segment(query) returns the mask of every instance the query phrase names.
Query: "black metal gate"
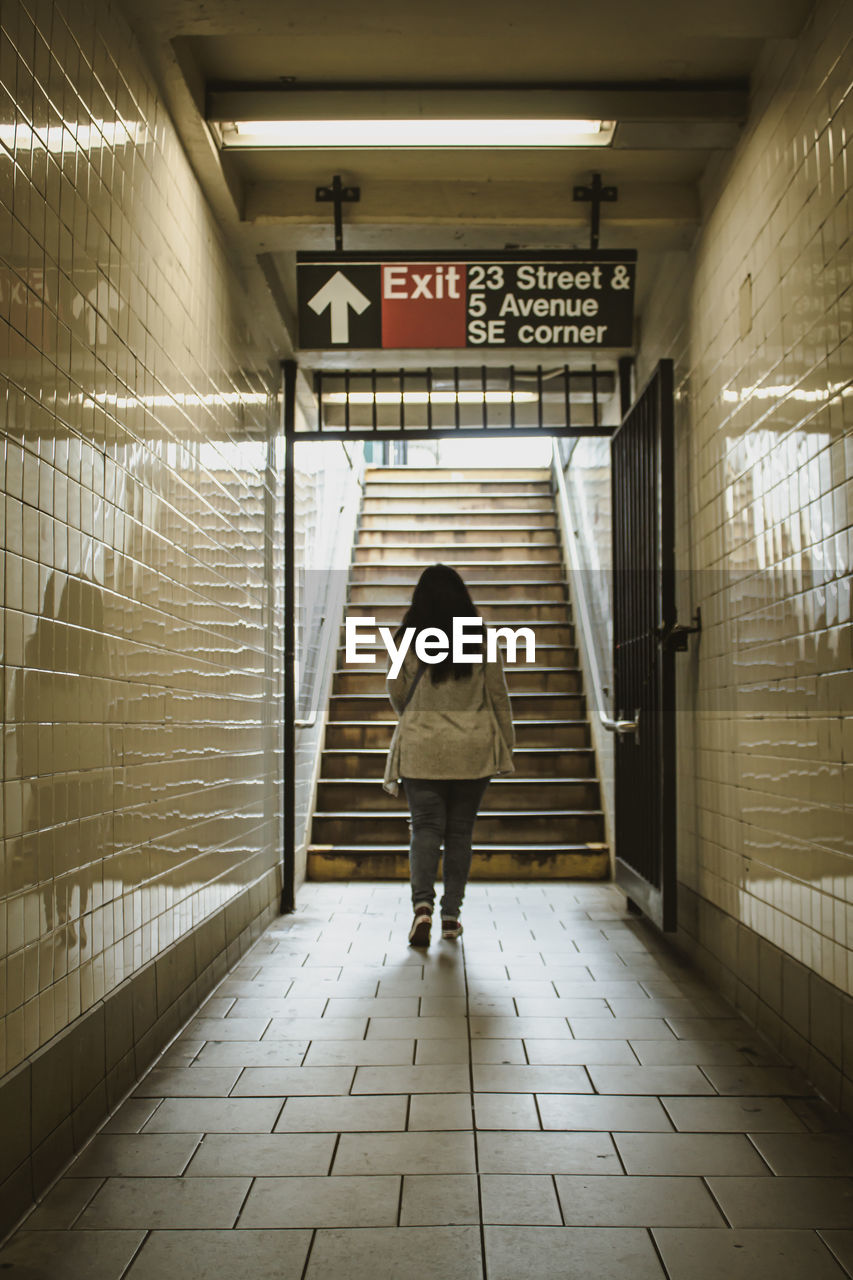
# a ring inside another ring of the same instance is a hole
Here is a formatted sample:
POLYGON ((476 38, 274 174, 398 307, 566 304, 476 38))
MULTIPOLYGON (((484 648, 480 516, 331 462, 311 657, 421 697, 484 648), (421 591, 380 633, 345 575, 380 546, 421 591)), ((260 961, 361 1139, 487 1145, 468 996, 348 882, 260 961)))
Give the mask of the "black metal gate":
POLYGON ((613 669, 615 717, 633 727, 617 733, 615 749, 615 879, 631 901, 664 930, 674 930, 676 922, 675 769, 675 688, 674 649, 686 647, 686 628, 677 627, 674 589, 673 384, 672 361, 664 360, 613 436, 611 447, 613 534, 613 669))

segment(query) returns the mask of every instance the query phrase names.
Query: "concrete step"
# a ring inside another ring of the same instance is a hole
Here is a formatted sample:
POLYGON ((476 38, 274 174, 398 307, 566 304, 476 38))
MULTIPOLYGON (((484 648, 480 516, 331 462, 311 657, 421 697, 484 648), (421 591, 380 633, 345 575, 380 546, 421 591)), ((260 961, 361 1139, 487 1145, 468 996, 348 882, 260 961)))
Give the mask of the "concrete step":
MULTIPOLYGON (((515 724, 517 748, 534 747, 554 749, 589 749, 591 740, 590 728, 587 719, 570 719, 544 718, 534 720, 518 720, 515 724)), ((368 719, 328 720, 325 744, 327 749, 358 750, 365 748, 379 748, 387 752, 397 720, 391 715, 389 706, 385 718, 368 719)))
MULTIPOLYGON (((466 513, 465 531, 473 533, 480 531, 484 534, 512 530, 556 533, 558 525, 552 512, 532 512, 518 519, 505 515, 485 511, 466 513)), ((412 528, 411 516, 404 514, 367 514, 360 516, 359 533, 392 531, 412 528)), ((414 527, 426 530, 457 529, 459 524, 457 513, 427 513, 419 512, 414 527)))
POLYGON ((510 527, 519 525, 525 529, 548 529, 555 533, 558 526, 553 508, 530 512, 527 506, 514 509, 503 508, 500 513, 486 509, 482 511, 465 511, 465 522, 460 521, 458 509, 447 503, 446 507, 416 513, 416 521, 412 521, 412 514, 409 508, 403 507, 402 511, 362 511, 358 529, 406 529, 415 523, 427 529, 491 529, 501 524, 510 527))
MULTIPOLYGON (((570 844, 603 842, 603 814, 595 810, 556 810, 547 812, 514 810, 484 810, 478 817, 475 828, 475 837, 479 843, 510 843, 519 845, 566 842, 570 844)), ((404 805, 399 811, 367 810, 359 811, 315 812, 312 830, 312 844, 340 845, 373 843, 379 845, 407 843, 409 836, 408 815, 404 805)))
POLYGON ((501 518, 512 517, 526 523, 530 512, 537 512, 553 516, 553 501, 550 497, 530 495, 512 496, 471 495, 454 497, 425 493, 416 500, 397 497, 372 496, 365 490, 362 507, 364 514, 404 514, 414 521, 421 515, 445 514, 456 515, 458 520, 469 512, 485 512, 501 518))
MULTIPOLYGON (((576 668, 544 667, 536 664, 531 666, 519 665, 505 668, 506 681, 510 693, 532 692, 551 693, 583 693, 582 672, 576 668)), ((332 691, 334 695, 386 694, 386 669, 377 663, 375 668, 345 667, 335 672, 332 691)))
MULTIPOLYGON (((590 748, 517 747, 512 755, 517 777, 595 778, 595 754, 590 748)), ((322 755, 321 774, 323 779, 368 778, 382 779, 388 750, 379 746, 357 750, 326 748, 322 755)))
POLYGON ((452 541, 437 543, 415 543, 402 541, 380 545, 356 545, 353 554, 353 564, 417 564, 423 566, 430 563, 443 562, 459 565, 475 562, 481 565, 507 563, 530 562, 561 565, 560 549, 555 545, 518 543, 507 541, 486 546, 482 544, 459 544, 452 541))
MULTIPOLYGON (((536 598, 502 601, 479 598, 475 603, 481 616, 487 624, 498 626, 523 627, 535 627, 538 623, 551 622, 565 625, 570 622, 569 608, 566 602, 536 598)), ((395 603, 350 603, 346 609, 346 617, 351 618, 375 617, 376 625, 399 625, 411 599, 403 597, 395 603)))
MULTIPOLYGON (((586 716, 586 700, 583 694, 558 692, 517 692, 510 695, 513 719, 540 720, 562 719, 581 720, 586 716)), ((333 721, 387 719, 390 707, 385 691, 371 694, 332 694, 329 705, 329 719, 333 721)))
POLYGON ((370 477, 365 480, 364 497, 377 498, 392 498, 396 500, 407 500, 417 503, 425 496, 457 499, 478 498, 516 498, 521 505, 530 497, 543 498, 553 502, 550 481, 523 481, 510 479, 498 480, 442 479, 426 486, 422 481, 415 480, 390 482, 370 477))
MULTIPOLYGON (((602 843, 558 843, 519 845, 505 843, 490 845, 474 845, 470 876, 471 880, 561 880, 572 879, 607 880, 610 873, 609 849, 602 843)), ((326 881, 362 880, 407 880, 409 876, 408 845, 379 846, 371 844, 358 845, 350 844, 332 847, 313 844, 309 846, 307 871, 310 879, 326 881)))
MULTIPOLYGON (((578 779, 518 778, 514 776, 494 778, 486 791, 481 809, 482 814, 498 811, 514 812, 519 811, 543 813, 554 811, 598 811, 600 807, 599 783, 593 779, 578 779)), ((321 780, 318 785, 317 809, 323 813, 379 811, 397 812, 406 805, 403 797, 395 797, 384 791, 379 779, 349 778, 345 779, 321 780)))
POLYGON ((415 480, 422 484, 430 485, 438 479, 450 478, 456 480, 485 481, 537 481, 550 483, 551 473, 548 467, 518 467, 500 468, 478 467, 420 467, 398 466, 369 466, 365 468, 365 483, 375 480, 406 483, 415 480))
MULTIPOLYGON (((469 561, 465 566, 464 578, 470 590, 484 591, 491 583, 514 582, 519 579, 529 582, 565 582, 563 565, 521 560, 514 562, 489 561, 481 562, 469 561)), ((377 583, 397 583, 410 593, 425 567, 424 563, 399 564, 384 563, 380 564, 355 564, 350 567, 350 585, 377 583)))
MULTIPOLYGON (((497 578, 483 580, 467 572, 464 578, 472 597, 476 599, 478 595, 488 597, 493 603, 502 603, 508 600, 525 602, 529 600, 542 601, 559 601, 567 603, 568 595, 565 583, 559 580, 548 580, 497 578)), ((376 581, 354 582, 349 587, 349 606, 364 604, 371 605, 385 603, 407 607, 411 598, 412 588, 419 575, 415 571, 410 582, 395 580, 383 582, 376 581)))

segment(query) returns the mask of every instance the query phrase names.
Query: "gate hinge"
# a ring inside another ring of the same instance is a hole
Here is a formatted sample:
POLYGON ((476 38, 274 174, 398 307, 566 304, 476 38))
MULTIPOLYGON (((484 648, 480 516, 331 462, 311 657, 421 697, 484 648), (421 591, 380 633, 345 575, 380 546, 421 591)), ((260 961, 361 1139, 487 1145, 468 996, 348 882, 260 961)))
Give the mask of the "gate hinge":
POLYGON ((701 633, 701 607, 697 607, 693 620, 693 625, 689 626, 674 622, 669 626, 662 624, 658 627, 656 632, 659 643, 666 652, 686 652, 688 647, 688 636, 701 633))

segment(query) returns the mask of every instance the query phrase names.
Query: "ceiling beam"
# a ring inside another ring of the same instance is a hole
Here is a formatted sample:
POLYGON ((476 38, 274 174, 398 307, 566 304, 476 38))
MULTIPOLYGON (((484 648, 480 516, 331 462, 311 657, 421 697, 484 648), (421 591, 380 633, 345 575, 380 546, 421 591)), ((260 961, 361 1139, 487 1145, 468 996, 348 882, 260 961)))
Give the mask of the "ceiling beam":
MULTIPOLYGON (((555 182, 500 182, 474 183, 461 181, 413 182, 380 181, 362 184, 360 202, 347 208, 347 226, 391 225, 490 226, 585 228, 589 220, 589 206, 573 202, 570 186, 555 182)), ((621 183, 617 202, 603 208, 602 223, 611 228, 698 226, 701 214, 699 192, 693 183, 621 183)), ((244 222, 257 225, 303 227, 319 222, 314 183, 273 181, 246 185, 243 213, 244 222)))
POLYGON ((567 88, 498 88, 360 89, 319 86, 310 89, 274 88, 212 89, 207 93, 206 116, 212 122, 256 120, 453 119, 551 119, 558 118, 630 121, 744 121, 748 107, 747 86, 673 84, 665 87, 586 86, 567 88))

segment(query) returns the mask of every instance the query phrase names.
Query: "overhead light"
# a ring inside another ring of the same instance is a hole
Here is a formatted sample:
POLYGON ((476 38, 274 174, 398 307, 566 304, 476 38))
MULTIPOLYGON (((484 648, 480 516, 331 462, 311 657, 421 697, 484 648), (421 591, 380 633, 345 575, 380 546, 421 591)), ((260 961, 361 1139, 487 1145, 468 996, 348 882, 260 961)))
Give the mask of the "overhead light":
POLYGON ((605 146, 611 143, 615 127, 612 121, 552 118, 532 119, 350 119, 337 120, 309 119, 250 120, 212 122, 223 148, 316 149, 360 149, 555 148, 605 146))

